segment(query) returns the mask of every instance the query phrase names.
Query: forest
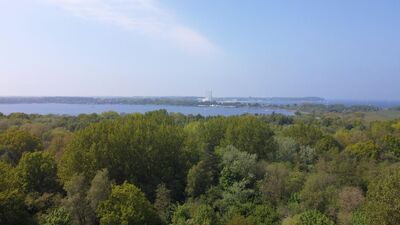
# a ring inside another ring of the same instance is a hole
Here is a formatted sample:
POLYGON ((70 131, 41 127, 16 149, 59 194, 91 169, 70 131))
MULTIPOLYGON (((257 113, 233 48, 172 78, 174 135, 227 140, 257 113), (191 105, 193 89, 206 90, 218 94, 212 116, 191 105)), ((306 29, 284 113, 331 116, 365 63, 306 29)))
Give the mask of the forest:
POLYGON ((297 113, 293 117, 279 114, 204 117, 199 115, 186 115, 159 110, 141 114, 120 114, 113 112, 98 114, 84 114, 77 116, 42 115, 15 113, 8 115, 0 114, 0 225, 233 225, 399 225, 400 219, 400 119, 368 121, 356 113, 347 116, 325 113, 297 113))

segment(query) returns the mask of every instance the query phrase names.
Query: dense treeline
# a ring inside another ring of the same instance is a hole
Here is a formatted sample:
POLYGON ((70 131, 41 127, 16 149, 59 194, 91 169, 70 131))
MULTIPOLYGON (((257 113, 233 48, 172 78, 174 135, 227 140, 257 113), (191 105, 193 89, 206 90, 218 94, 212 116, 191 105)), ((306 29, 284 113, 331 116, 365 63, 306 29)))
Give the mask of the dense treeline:
POLYGON ((318 114, 325 113, 343 113, 368 112, 379 111, 384 110, 384 108, 376 106, 370 105, 355 105, 333 104, 323 104, 309 103, 306 103, 302 104, 298 104, 276 105, 270 105, 270 107, 281 109, 293 110, 296 111, 301 112, 318 114))
POLYGON ((219 117, 185 116, 181 114, 169 114, 163 110, 141 114, 120 115, 113 112, 77 116, 31 115, 17 113, 6 116, 0 114, 0 224, 87 225, 144 224, 153 225, 255 225, 270 224, 299 225, 318 224, 370 225, 381 224, 394 225, 400 222, 400 120, 365 122, 359 117, 334 117, 330 115, 308 115, 286 116, 278 114, 219 117))

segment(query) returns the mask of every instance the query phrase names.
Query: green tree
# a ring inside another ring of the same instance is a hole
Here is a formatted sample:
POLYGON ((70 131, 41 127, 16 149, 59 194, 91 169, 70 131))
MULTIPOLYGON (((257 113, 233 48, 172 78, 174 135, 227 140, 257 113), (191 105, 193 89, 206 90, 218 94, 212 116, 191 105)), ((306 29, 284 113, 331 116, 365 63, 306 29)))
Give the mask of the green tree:
POLYGON ((237 214, 235 215, 225 224, 230 225, 254 225, 250 219, 243 216, 244 215, 237 214))
POLYGON ((71 217, 72 224, 77 225, 88 225, 92 223, 94 217, 94 213, 87 199, 86 195, 88 188, 85 179, 83 175, 73 175, 70 180, 65 183, 64 188, 67 192, 67 196, 62 200, 62 205, 67 211, 71 217))
POLYGON ((117 224, 126 225, 144 225, 142 224, 153 225, 162 224, 161 220, 158 216, 154 209, 143 193, 134 185, 126 182, 121 185, 113 185, 112 190, 110 197, 106 200, 100 203, 98 210, 98 215, 100 219, 100 225, 113 225, 117 224))
POLYGON ((24 203, 24 195, 15 190, 0 192, 0 224, 9 225, 27 225, 34 224, 33 220, 27 209, 26 205, 24 203))
POLYGON ((70 215, 68 213, 64 208, 56 208, 52 210, 51 211, 48 215, 47 214, 42 225, 70 225, 72 224, 70 215))
POLYGON ((36 192, 40 193, 51 192, 56 192, 60 189, 60 185, 57 180, 57 169, 56 164, 54 160, 49 154, 41 152, 34 152, 30 153, 28 152, 23 155, 17 167, 17 174, 21 183, 21 187, 27 192, 36 192))
POLYGON ((316 150, 312 147, 308 146, 301 146, 298 153, 298 160, 300 164, 301 168, 306 169, 306 170, 312 168, 313 165, 316 161, 318 157, 316 150))
POLYGON ((365 141, 367 142, 357 142, 359 143, 349 145, 345 150, 347 153, 358 158, 370 158, 375 159, 378 157, 379 151, 378 147, 376 146, 374 142, 370 141, 365 141))
POLYGON ((264 178, 257 182, 258 189, 261 195, 262 200, 271 204, 275 205, 283 201, 288 200, 290 196, 294 193, 299 191, 302 187, 304 180, 304 175, 300 172, 296 170, 291 169, 288 165, 281 163, 272 163, 266 166, 264 178))
MULTIPOLYGON (((219 154, 222 154, 222 161, 221 165, 222 169, 220 173, 219 184, 218 188, 222 189, 220 195, 221 199, 217 201, 217 206, 221 212, 226 212, 242 208, 243 205, 249 203, 255 195, 255 190, 254 190, 256 178, 256 155, 245 152, 242 152, 232 146, 227 146, 227 147, 219 149, 219 154)), ((229 213, 233 215, 232 212, 229 213)))
POLYGON ((293 138, 279 136, 275 138, 275 139, 278 145, 278 150, 276 156, 277 160, 287 162, 293 162, 296 156, 299 149, 299 145, 297 143, 293 138))
POLYGON ((185 203, 187 204, 178 205, 173 214, 172 219, 172 225, 188 225, 188 221, 191 217, 190 209, 188 205, 189 205, 189 203, 185 203))
POLYGON ((272 208, 266 205, 257 205, 251 212, 248 218, 252 225, 266 225, 264 224, 272 225, 276 225, 280 224, 280 219, 278 213, 272 208))
POLYGON ((55 207, 59 206, 62 199, 62 195, 59 193, 45 193, 41 194, 36 192, 31 192, 25 195, 25 204, 27 207, 31 215, 34 215, 35 218, 42 219, 45 214, 50 210, 55 207))
POLYGON ((67 130, 63 128, 57 128, 55 129, 50 131, 48 144, 46 150, 48 152, 53 156, 54 156, 57 161, 61 159, 62 155, 63 155, 67 145, 70 141, 71 139, 72 133, 67 130))
POLYGON ((399 196, 400 188, 400 167, 395 167, 388 171, 387 171, 380 177, 369 185, 367 195, 366 201, 362 211, 368 220, 368 224, 377 224, 394 225, 400 223, 400 194, 399 196))
POLYGON ((261 159, 273 159, 277 148, 277 145, 274 139, 274 132, 270 128, 268 124, 254 116, 242 116, 233 118, 228 123, 224 141, 224 145, 232 145, 238 148, 239 150, 249 152, 247 153, 255 154, 261 159))
POLYGON ((207 205, 203 204, 202 204, 198 206, 197 206, 195 211, 193 213, 193 224, 200 225, 216 225, 218 222, 218 220, 215 213, 211 207, 207 205))
POLYGON ((92 181, 89 189, 87 193, 87 199, 93 211, 95 212, 100 202, 106 200, 109 196, 111 192, 111 182, 109 179, 108 175, 108 171, 107 169, 103 169, 98 171, 92 181))
POLYGON ((300 194, 303 206, 307 209, 313 210, 317 210, 323 212, 334 212, 336 206, 335 202, 337 197, 336 178, 335 176, 327 173, 320 172, 313 174, 309 175, 300 194))
POLYGON ((127 116, 114 120, 106 120, 102 122, 94 124, 84 129, 79 131, 75 134, 61 160, 60 171, 61 176, 65 181, 75 173, 83 173, 88 179, 92 179, 97 171, 106 168, 109 172, 110 179, 115 180, 117 184, 123 183, 125 180, 136 184, 153 200, 155 196, 155 189, 159 183, 164 183, 171 188, 172 196, 179 199, 183 198, 185 180, 187 173, 187 158, 183 143, 184 137, 182 127, 176 126, 171 117, 162 113, 153 113, 144 115, 136 114, 127 116))
POLYGON ((185 149, 188 153, 188 155, 190 162, 194 164, 195 163, 199 161, 203 153, 205 143, 201 133, 204 126, 202 125, 204 124, 199 121, 195 121, 185 125, 183 130, 185 135, 184 143, 185 149))
POLYGON ((228 146, 219 150, 223 153, 222 158, 222 169, 220 177, 220 183, 223 187, 227 189, 232 186, 236 182, 243 182, 247 184, 252 184, 255 180, 256 166, 257 156, 254 154, 250 154, 246 152, 239 151, 239 150, 232 146, 228 146))
POLYGON ((221 142, 224 138, 226 133, 227 125, 227 118, 223 117, 216 117, 208 120, 204 123, 202 125, 199 129, 200 137, 202 142, 208 144, 210 149, 214 149, 221 144, 221 142))
POLYGON ((209 205, 205 204, 192 202, 189 202, 182 205, 178 206, 174 213, 172 220, 172 225, 215 225, 219 224, 219 222, 216 214, 213 209, 209 205))
POLYGON ((187 180, 186 192, 188 196, 196 198, 202 194, 204 194, 207 190, 212 184, 213 178, 213 174, 209 167, 207 165, 206 161, 200 161, 199 163, 195 165, 190 169, 188 173, 187 180))
POLYGON ((22 153, 26 152, 30 152, 36 150, 41 150, 43 149, 43 145, 40 139, 26 131, 20 130, 9 130, 5 132, 0 134, 0 145, 3 145, 8 146, 10 150, 14 151, 22 155, 22 153))
POLYGON ((167 188, 165 184, 159 184, 157 187, 156 194, 156 198, 154 203, 154 207, 160 217, 165 223, 169 223, 171 219, 172 215, 173 207, 171 196, 171 191, 167 188))
POLYGON ((20 130, 7 130, 6 132, 2 133, 0 133, 0 150, 3 149, 3 153, 1 154, 4 154, 8 152, 11 154, 15 154, 15 161, 12 163, 17 163, 19 159, 24 152, 31 152, 37 150, 41 150, 43 149, 43 145, 40 139, 26 131, 20 130))
POLYGON ((380 140, 383 142, 383 146, 385 149, 387 151, 393 154, 397 157, 400 157, 400 137, 397 137, 393 135, 386 135, 380 140))
POLYGON ((317 211, 307 211, 303 213, 302 213, 299 218, 299 222, 295 224, 298 225, 334 225, 334 222, 328 218, 328 217, 321 213, 317 211))
POLYGON ((324 137, 316 142, 315 149, 320 153, 326 152, 334 150, 341 150, 341 147, 338 141, 333 137, 329 135, 325 135, 324 137))
POLYGON ((360 210, 355 212, 352 215, 352 216, 351 220, 349 224, 352 225, 366 225, 370 224, 368 219, 365 213, 364 213, 360 210))
POLYGON ((18 185, 18 180, 14 178, 16 178, 16 170, 12 166, 7 163, 0 161, 0 192, 8 190, 17 189, 18 185))
POLYGON ((288 137, 294 138, 297 142, 298 143, 303 146, 314 146, 323 136, 323 134, 320 128, 314 125, 302 123, 298 123, 290 126, 286 129, 284 130, 283 134, 288 137))

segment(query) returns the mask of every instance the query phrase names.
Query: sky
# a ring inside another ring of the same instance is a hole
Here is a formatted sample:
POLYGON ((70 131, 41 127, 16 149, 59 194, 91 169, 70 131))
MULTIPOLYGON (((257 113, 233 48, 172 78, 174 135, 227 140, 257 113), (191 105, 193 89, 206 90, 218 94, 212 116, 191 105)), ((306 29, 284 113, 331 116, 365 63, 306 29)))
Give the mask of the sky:
POLYGON ((263 0, 246 1, 218 0, 8 0, 0 0, 0 96, 203 96, 210 89, 215 96, 297 97, 316 96, 333 99, 386 100, 400 100, 400 0, 334 0, 275 1, 263 0))

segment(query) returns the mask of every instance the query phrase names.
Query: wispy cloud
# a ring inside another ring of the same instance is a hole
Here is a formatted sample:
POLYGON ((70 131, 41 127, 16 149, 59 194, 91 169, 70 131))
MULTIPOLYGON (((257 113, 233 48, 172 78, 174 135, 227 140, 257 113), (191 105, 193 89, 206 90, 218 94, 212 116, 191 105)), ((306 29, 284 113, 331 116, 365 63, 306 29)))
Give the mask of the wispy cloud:
POLYGON ((164 8, 155 0, 42 0, 63 8, 69 11, 75 15, 84 18, 94 20, 115 25, 125 29, 153 37, 165 39, 182 48, 189 53, 194 54, 209 54, 217 51, 217 47, 212 43, 205 36, 193 29, 180 23, 174 14, 164 8))

